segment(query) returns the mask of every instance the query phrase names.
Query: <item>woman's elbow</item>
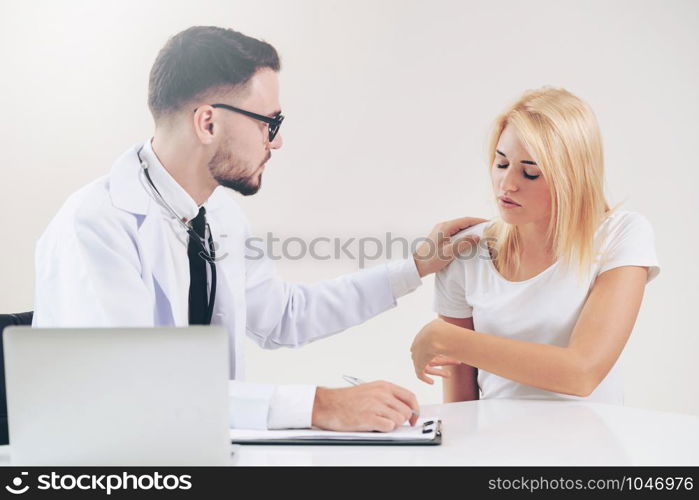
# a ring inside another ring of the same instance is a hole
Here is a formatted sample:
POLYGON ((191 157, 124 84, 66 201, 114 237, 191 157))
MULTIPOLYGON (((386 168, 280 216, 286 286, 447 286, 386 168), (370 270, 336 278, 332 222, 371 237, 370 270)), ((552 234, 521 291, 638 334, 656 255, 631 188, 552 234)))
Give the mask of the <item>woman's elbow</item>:
POLYGON ((596 367, 582 362, 576 369, 573 378, 570 392, 572 395, 584 398, 589 396, 600 384, 604 377, 596 367))
POLYGON ((577 384, 573 391, 572 395, 584 398, 588 397, 596 388, 598 384, 591 382, 588 380, 582 380, 577 384))

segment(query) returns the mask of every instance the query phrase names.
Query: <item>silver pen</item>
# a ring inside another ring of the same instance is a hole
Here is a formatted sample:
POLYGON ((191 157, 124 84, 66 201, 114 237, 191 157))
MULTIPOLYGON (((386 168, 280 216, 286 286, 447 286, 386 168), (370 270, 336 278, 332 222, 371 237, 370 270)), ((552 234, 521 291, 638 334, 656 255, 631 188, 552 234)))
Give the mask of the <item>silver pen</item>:
MULTIPOLYGON (((353 376, 348 375, 344 374, 346 375, 342 375, 343 379, 350 384, 354 386, 355 386, 366 383, 363 380, 353 376)), ((412 415, 416 417, 416 418, 419 417, 419 413, 412 409, 411 408, 412 415)))
POLYGON ((366 383, 364 381, 356 377, 355 377, 348 375, 342 375, 343 379, 350 384, 354 386, 355 386, 366 383))

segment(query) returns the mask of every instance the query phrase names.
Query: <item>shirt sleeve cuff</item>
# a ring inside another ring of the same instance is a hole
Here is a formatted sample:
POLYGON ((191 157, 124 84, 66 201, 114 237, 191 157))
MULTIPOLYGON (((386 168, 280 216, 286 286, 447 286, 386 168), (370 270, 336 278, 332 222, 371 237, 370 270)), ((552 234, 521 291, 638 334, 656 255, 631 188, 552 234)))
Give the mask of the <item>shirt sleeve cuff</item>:
POLYGON ((413 291, 421 285, 422 281, 419 275, 414 259, 411 256, 410 258, 392 262, 387 264, 390 284, 394 298, 397 299, 413 291))
POLYGON ((271 384, 262 384, 250 383, 234 380, 229 381, 229 394, 230 402, 229 425, 231 428, 254 429, 266 429, 268 419, 270 403, 274 393, 275 386, 271 384))
POLYGON ((268 417, 268 429, 275 429, 302 428, 310 428, 312 421, 312 412, 316 389, 316 386, 308 385, 277 385, 272 397, 268 417))

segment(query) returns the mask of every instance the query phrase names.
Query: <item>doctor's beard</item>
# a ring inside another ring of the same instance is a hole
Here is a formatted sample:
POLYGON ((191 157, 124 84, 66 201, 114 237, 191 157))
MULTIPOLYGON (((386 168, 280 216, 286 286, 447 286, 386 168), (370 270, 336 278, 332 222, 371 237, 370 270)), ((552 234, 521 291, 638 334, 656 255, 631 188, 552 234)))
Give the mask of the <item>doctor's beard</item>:
POLYGON ((261 166, 269 160, 272 154, 268 154, 263 163, 255 167, 252 174, 241 175, 238 173, 247 169, 238 167, 233 156, 224 145, 219 148, 209 162, 208 167, 210 172, 213 177, 220 185, 234 190, 245 196, 252 195, 258 192, 261 186, 262 178, 261 166))

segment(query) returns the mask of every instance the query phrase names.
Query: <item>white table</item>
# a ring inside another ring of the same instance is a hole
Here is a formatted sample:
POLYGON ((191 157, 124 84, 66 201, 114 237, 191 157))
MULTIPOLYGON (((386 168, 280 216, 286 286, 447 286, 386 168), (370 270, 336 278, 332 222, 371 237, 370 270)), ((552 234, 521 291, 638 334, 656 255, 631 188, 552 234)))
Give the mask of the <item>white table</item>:
MULTIPOLYGON (((469 402, 426 406, 422 408, 422 416, 440 416, 443 421, 443 444, 439 446, 295 446, 254 445, 236 446, 232 462, 236 465, 517 465, 699 465, 699 417, 612 405, 583 402, 529 400, 484 400, 469 402)), ((10 465, 10 446, 0 446, 0 464, 10 465)))

